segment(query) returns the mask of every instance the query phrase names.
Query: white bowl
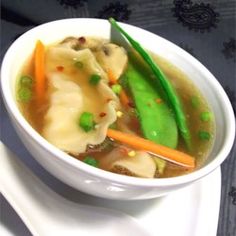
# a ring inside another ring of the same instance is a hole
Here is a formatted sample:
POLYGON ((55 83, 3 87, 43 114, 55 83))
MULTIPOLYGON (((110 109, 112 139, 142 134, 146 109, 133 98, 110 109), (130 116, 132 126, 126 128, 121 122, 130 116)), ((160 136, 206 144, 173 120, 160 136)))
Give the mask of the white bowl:
POLYGON ((235 132, 235 123, 233 111, 229 100, 221 86, 213 75, 198 61, 189 54, 174 44, 156 35, 139 28, 125 24, 121 24, 124 29, 147 49, 165 58, 170 61, 185 72, 196 85, 207 99, 215 114, 216 130, 216 136, 214 145, 211 153, 207 161, 203 167, 189 174, 177 177, 160 179, 147 179, 124 176, 112 173, 92 167, 69 156, 49 143, 32 128, 22 115, 17 107, 15 95, 16 80, 17 76, 25 61, 32 53, 34 49, 36 40, 41 39, 46 45, 57 41, 69 36, 96 36, 110 39, 111 27, 107 20, 89 19, 66 19, 52 22, 41 25, 25 33, 14 42, 8 50, 3 60, 1 72, 1 85, 4 101, 12 122, 20 138, 34 158, 48 171, 62 181, 77 189, 90 194, 106 198, 127 200, 152 198, 164 195, 172 191, 186 186, 210 173, 220 165, 226 158, 233 144, 235 132))

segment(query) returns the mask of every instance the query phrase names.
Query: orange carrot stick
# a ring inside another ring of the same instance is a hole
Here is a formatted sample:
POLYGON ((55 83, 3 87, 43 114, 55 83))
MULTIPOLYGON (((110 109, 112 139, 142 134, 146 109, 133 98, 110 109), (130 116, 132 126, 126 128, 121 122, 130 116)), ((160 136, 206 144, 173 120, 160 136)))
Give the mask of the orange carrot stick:
POLYGON ((119 95, 121 103, 125 106, 129 106, 129 102, 130 102, 128 97, 124 90, 125 89, 122 89, 119 95))
POLYGON ((117 141, 119 141, 132 147, 139 150, 142 150, 155 154, 160 157, 166 160, 174 163, 188 168, 191 169, 195 167, 195 159, 191 156, 187 154, 155 143, 146 139, 130 134, 124 133, 116 130, 110 129, 108 129, 107 134, 107 136, 117 141))
MULTIPOLYGON (((119 96, 120 98, 121 103, 125 106, 128 106, 130 101, 129 100, 128 96, 127 95, 124 90, 125 89, 122 89, 119 96)), ((117 80, 114 75, 111 69, 108 69, 107 71, 109 82, 109 83, 113 85, 116 84, 117 84, 117 80)))
POLYGON ((117 80, 114 75, 111 69, 107 69, 107 73, 109 81, 112 85, 116 84, 117 82, 117 80))
POLYGON ((45 91, 45 48, 43 44, 39 39, 36 44, 35 53, 35 62, 34 66, 35 74, 35 86, 37 102, 42 103, 43 103, 45 91))

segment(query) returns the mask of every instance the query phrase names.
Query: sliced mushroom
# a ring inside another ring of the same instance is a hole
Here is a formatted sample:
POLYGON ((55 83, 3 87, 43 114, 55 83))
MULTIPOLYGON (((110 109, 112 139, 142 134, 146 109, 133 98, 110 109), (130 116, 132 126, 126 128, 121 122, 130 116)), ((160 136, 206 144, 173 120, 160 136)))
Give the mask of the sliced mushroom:
POLYGON ((115 148, 114 150, 100 160, 100 163, 101 167, 113 172, 125 175, 132 176, 148 178, 153 178, 155 174, 156 170, 156 165, 154 161, 151 156, 147 153, 142 151, 137 151, 135 156, 130 157, 128 155, 124 157, 124 153, 123 155, 121 151, 120 153, 120 148, 115 148))
POLYGON ((109 43, 105 43, 107 44, 104 44, 94 52, 95 56, 99 63, 105 71, 111 70, 112 74, 114 75, 115 79, 119 79, 119 78, 125 69, 127 65, 128 59, 127 54, 124 48, 119 46, 115 44, 109 43))

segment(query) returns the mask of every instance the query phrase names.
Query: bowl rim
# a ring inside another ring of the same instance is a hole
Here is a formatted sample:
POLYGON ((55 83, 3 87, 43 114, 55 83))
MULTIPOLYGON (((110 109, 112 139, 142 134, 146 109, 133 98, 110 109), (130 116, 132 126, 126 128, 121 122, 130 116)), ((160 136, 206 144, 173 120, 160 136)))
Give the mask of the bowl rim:
POLYGON ((225 118, 227 120, 226 124, 224 142, 221 149, 212 161, 205 166, 199 169, 185 175, 175 177, 150 179, 126 176, 110 172, 97 168, 92 167, 72 157, 55 147, 47 141, 37 132, 33 129, 20 112, 14 98, 13 94, 11 94, 8 84, 4 82, 7 79, 11 62, 11 59, 14 53, 14 48, 23 41, 27 35, 32 34, 48 26, 48 25, 59 24, 63 22, 71 22, 73 21, 83 23, 88 22, 103 25, 103 26, 109 24, 107 20, 92 18, 68 18, 66 19, 57 20, 45 23, 33 28, 26 32, 13 42, 7 51, 3 59, 1 69, 1 86, 4 101, 7 109, 17 123, 26 132, 27 136, 35 141, 42 148, 52 155, 55 160, 59 160, 73 168, 76 171, 82 171, 88 174, 101 179, 118 184, 123 184, 132 186, 153 187, 162 187, 189 183, 202 177, 208 174, 218 167, 227 157, 234 143, 235 131, 235 120, 233 110, 230 102, 225 92, 220 84, 215 77, 211 74, 207 68, 191 55, 175 44, 164 38, 141 28, 128 24, 119 22, 119 24, 127 30, 132 29, 146 35, 152 37, 156 37, 163 41, 163 43, 168 44, 176 53, 179 52, 191 65, 196 67, 208 78, 211 85, 217 93, 226 115, 225 118))

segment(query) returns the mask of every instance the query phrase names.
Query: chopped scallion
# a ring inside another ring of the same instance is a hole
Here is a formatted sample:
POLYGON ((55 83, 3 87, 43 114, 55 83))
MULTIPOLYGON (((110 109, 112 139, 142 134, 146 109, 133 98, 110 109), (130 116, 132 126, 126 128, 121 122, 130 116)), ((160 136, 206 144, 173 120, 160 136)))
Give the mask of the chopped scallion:
POLYGON ((206 122, 210 121, 211 117, 211 113, 209 112, 202 112, 200 115, 201 120, 205 122, 206 122))
POLYGON ((92 166, 97 167, 98 166, 98 162, 95 158, 91 156, 86 156, 88 157, 85 157, 83 161, 87 164, 92 166))
POLYGON ((191 104, 193 108, 198 108, 200 104, 199 98, 197 96, 193 96, 192 98, 191 96, 191 104))
POLYGON ((90 76, 89 83, 92 85, 97 85, 101 79, 101 77, 99 75, 95 74, 94 74, 90 76))
POLYGON ((20 84, 23 86, 30 87, 32 86, 33 82, 32 78, 30 76, 24 75, 25 76, 21 76, 20 80, 20 84))
POLYGON ((211 136, 209 132, 205 131, 200 131, 199 130, 198 135, 201 140, 210 140, 211 136))
POLYGON ((30 89, 25 87, 23 87, 19 89, 18 92, 18 98, 20 102, 28 102, 30 101, 32 97, 32 93, 30 89))
POLYGON ((119 95, 122 89, 121 85, 117 84, 113 85, 112 84, 112 89, 115 94, 119 95))
POLYGON ((96 124, 94 121, 94 117, 92 113, 88 112, 83 112, 80 117, 79 122, 79 126, 86 132, 88 132, 94 129, 96 124))
POLYGON ((117 125, 115 121, 114 123, 113 123, 108 127, 111 129, 117 129, 117 125))
POLYGON ((83 64, 81 61, 76 61, 74 64, 74 66, 80 69, 83 68, 84 65, 83 64))

